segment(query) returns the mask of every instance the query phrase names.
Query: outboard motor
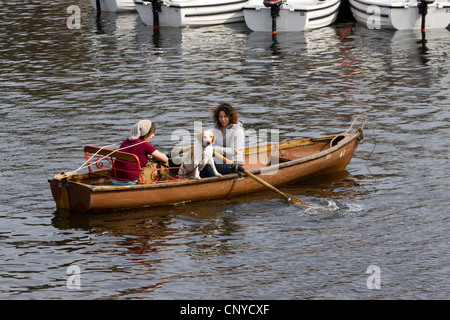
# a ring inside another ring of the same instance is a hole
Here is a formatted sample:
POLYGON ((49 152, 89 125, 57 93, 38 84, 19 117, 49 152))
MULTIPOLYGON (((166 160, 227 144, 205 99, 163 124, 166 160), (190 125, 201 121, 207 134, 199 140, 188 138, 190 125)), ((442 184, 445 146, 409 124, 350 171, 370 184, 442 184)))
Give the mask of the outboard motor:
POLYGON ((283 2, 283 0, 264 0, 263 2, 264 6, 269 7, 271 8, 272 26, 272 35, 275 35, 277 31, 276 30, 276 19, 279 15, 280 8, 283 2))
POLYGON ((161 8, 162 0, 153 0, 151 1, 152 5, 153 21, 153 25, 154 29, 158 29, 159 27, 159 13, 161 10, 161 8))
POLYGON ((424 32, 425 32, 425 17, 427 14, 428 8, 428 4, 431 4, 435 1, 433 0, 419 0, 418 6, 419 10, 419 14, 423 15, 422 16, 421 27, 421 31, 424 32))
POLYGON ((97 15, 98 15, 100 14, 102 10, 101 9, 101 5, 100 0, 96 0, 96 5, 97 15))
POLYGON ((428 4, 432 4, 435 0, 418 0, 419 4, 418 2, 419 13, 422 17, 421 24, 421 29, 422 41, 421 39, 422 45, 422 49, 425 53, 427 50, 426 45, 425 45, 427 41, 426 42, 425 23, 425 19, 428 12, 428 4))
POLYGON ((266 7, 270 7, 276 5, 280 6, 282 2, 282 0, 264 0, 263 3, 266 7))

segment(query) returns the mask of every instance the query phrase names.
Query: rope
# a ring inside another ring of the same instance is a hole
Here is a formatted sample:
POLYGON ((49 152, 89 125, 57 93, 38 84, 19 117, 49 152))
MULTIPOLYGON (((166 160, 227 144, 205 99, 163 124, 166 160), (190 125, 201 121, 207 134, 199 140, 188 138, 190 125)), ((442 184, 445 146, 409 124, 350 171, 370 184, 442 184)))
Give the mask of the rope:
POLYGON ((373 175, 369 168, 367 164, 370 158, 376 147, 377 142, 376 137, 374 130, 373 128, 372 130, 373 134, 375 142, 374 141, 374 146, 372 150, 367 157, 366 162, 366 167, 369 172, 369 173, 373 175))
POLYGON ((360 129, 362 129, 367 121, 367 118, 363 115, 358 115, 353 121, 350 127, 346 131, 341 133, 337 135, 332 139, 330 143, 330 147, 332 147, 332 145, 335 139, 340 136, 343 135, 344 135, 350 131, 353 127, 355 123, 358 118, 363 117, 364 119, 364 120, 361 126, 360 125, 360 129))
MULTIPOLYGON (((353 121, 349 129, 344 132, 340 134, 339 134, 333 138, 330 144, 330 148, 331 147, 334 140, 334 139, 343 134, 345 134, 351 130, 354 124, 359 117, 363 117, 365 119, 360 127, 361 130, 364 127, 367 121, 367 118, 363 115, 358 115, 353 121)), ((367 164, 368 160, 369 162, 370 157, 374 151, 376 147, 376 142, 377 144, 376 138, 375 141, 374 146, 372 150, 369 154, 366 160, 366 165, 365 165, 370 174, 372 174, 372 173, 368 167, 367 164)), ((373 129, 373 134, 375 138, 375 133, 373 129)))
MULTIPOLYGON (((101 150, 120 144, 120 142, 118 143, 116 143, 108 145, 102 147, 87 160, 77 169, 74 171, 69 173, 72 174, 76 173, 79 171, 85 168, 90 166, 89 161, 97 155, 101 150)), ((103 157, 108 157, 112 154, 119 151, 132 147, 133 147, 146 142, 147 141, 142 141, 138 143, 133 145, 117 149, 113 151, 105 156, 103 157)))

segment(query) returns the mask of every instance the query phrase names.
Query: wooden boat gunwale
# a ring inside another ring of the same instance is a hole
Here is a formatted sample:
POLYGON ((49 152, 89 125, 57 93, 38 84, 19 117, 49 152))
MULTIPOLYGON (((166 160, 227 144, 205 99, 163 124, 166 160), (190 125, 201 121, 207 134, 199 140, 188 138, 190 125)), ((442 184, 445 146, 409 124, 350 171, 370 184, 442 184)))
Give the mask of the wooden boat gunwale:
MULTIPOLYGON (((81 211, 87 212, 94 211, 106 211, 128 209, 160 205, 150 200, 146 204, 137 206, 100 209, 92 202, 96 194, 105 196, 111 193, 123 193, 123 197, 128 197, 127 201, 129 202, 134 193, 146 192, 144 196, 151 196, 152 192, 163 192, 188 188, 195 188, 199 193, 198 188, 206 188, 201 185, 210 185, 224 189, 232 186, 228 193, 213 193, 204 199, 223 198, 231 194, 240 194, 260 190, 262 185, 256 185, 241 173, 234 173, 217 177, 211 177, 198 180, 185 180, 120 186, 112 185, 96 185, 92 183, 98 176, 94 173, 65 173, 53 176, 49 181, 53 192, 60 192, 62 199, 53 195, 58 209, 80 210, 74 209, 70 197, 74 195, 70 189, 75 187, 80 193, 76 197, 80 197, 87 201, 81 211), (240 185, 239 190, 234 189, 235 182, 240 185)), ((286 185, 302 179, 291 177, 285 172, 278 176, 282 170, 294 170, 298 166, 315 160, 320 161, 330 155, 335 154, 350 144, 357 143, 351 148, 352 153, 348 155, 342 160, 335 160, 331 168, 338 166, 344 168, 351 159, 358 144, 363 135, 362 127, 351 133, 347 132, 335 135, 329 135, 316 138, 310 138, 286 141, 276 144, 246 148, 246 155, 265 153, 269 154, 274 148, 282 151, 297 148, 312 146, 316 144, 321 144, 324 150, 302 157, 255 169, 249 171, 264 180, 277 179, 276 185, 286 185), (278 170, 275 175, 270 173, 274 170, 278 170), (332 143, 335 139, 339 140, 336 144, 332 143), (331 146, 327 146, 329 140, 331 146)), ((189 201, 197 201, 202 200, 195 196, 187 201, 182 194, 177 200, 166 204, 172 204, 189 201)), ((323 173, 332 172, 327 166, 323 173)), ((311 175, 317 175, 322 173, 314 173, 311 175)), ((141 203, 140 199, 136 200, 141 203)))
MULTIPOLYGON (((104 186, 98 186, 86 184, 78 181, 70 180, 71 182, 85 185, 93 191, 108 191, 106 190, 116 191, 120 189, 128 190, 129 189, 152 188, 159 188, 183 185, 209 183, 213 181, 227 180, 234 179, 242 175, 238 173, 234 173, 221 176, 222 177, 210 177, 197 180, 193 179, 187 180, 142 184, 119 186, 112 185, 104 186)), ((344 140, 342 144, 338 144, 330 148, 325 149, 325 150, 303 158, 295 159, 274 165, 258 169, 248 170, 252 173, 259 176, 263 171, 267 173, 273 170, 279 170, 283 168, 293 166, 320 158, 339 149, 352 142, 354 140, 347 138, 352 135, 350 134, 346 137, 347 141, 344 140)), ((278 143, 281 145, 285 144, 285 148, 301 146, 297 144, 291 145, 289 144, 293 142, 301 142, 305 141, 316 142, 330 140, 337 136, 330 135, 317 138, 312 138, 302 139, 278 143)), ((266 145, 268 146, 267 151, 270 151, 270 145, 266 145)), ((357 139, 356 135, 353 139, 357 139)), ((260 152, 263 151, 256 149, 260 152)))

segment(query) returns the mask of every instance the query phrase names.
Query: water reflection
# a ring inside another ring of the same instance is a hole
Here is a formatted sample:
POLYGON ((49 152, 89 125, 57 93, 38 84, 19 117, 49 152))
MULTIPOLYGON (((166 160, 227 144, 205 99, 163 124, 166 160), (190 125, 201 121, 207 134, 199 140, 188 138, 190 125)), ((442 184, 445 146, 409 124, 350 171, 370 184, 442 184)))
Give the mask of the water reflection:
POLYGON ((419 65, 428 66, 442 64, 442 57, 438 57, 435 52, 445 51, 445 43, 450 43, 450 31, 446 29, 432 29, 425 32, 425 39, 420 31, 416 30, 402 30, 395 31, 392 39, 391 48, 393 53, 400 53, 408 51, 415 51, 419 53, 418 57, 419 57, 418 61, 419 65))
POLYGON ((377 177, 363 175, 354 177, 345 170, 333 174, 316 177, 290 185, 282 187, 282 190, 313 202, 315 206, 289 206, 277 195, 267 190, 237 197, 182 204, 174 206, 166 206, 92 214, 85 214, 71 213, 64 211, 56 211, 52 222, 55 227, 61 229, 80 229, 97 234, 108 235, 122 239, 121 244, 132 252, 143 254, 164 246, 175 246, 186 245, 194 247, 201 252, 220 253, 230 253, 226 245, 229 239, 237 237, 241 230, 240 219, 245 216, 258 214, 258 206, 262 205, 261 210, 267 219, 281 214, 292 213, 301 216, 327 219, 331 217, 352 214, 351 205, 352 200, 368 194, 369 190, 359 185, 360 181, 377 177), (201 248, 196 245, 199 240, 201 244, 201 248), (273 208, 267 211, 269 207, 273 208))
POLYGON ((157 207, 106 213, 86 215, 61 211, 56 212, 52 222, 55 227, 62 230, 71 229, 82 229, 94 234, 116 238, 120 246, 128 250, 126 254, 144 255, 162 250, 164 247, 173 246, 177 247, 192 246, 197 248, 194 252, 215 254, 231 250, 226 248, 227 239, 234 236, 240 229, 239 225, 235 223, 236 218, 222 214, 230 205, 230 201, 208 201, 197 204, 190 204, 174 206, 157 207))
POLYGON ((449 62, 448 57, 449 30, 427 30, 425 47, 417 33, 388 30, 370 30, 357 24, 332 26, 311 32, 278 35, 275 43, 270 35, 251 33, 244 24, 198 28, 161 28, 159 37, 134 14, 104 13, 98 20, 88 1, 82 0, 82 29, 70 30, 66 27, 66 2, 2 2, 0 40, 4 45, 0 51, 0 113, 3 160, 0 164, 0 176, 7 186, 0 195, 2 216, 0 276, 2 280, 1 297, 42 299, 63 298, 157 298, 212 298, 256 298, 271 299, 288 298, 443 298, 448 290, 444 267, 447 250, 448 157, 449 143, 449 62), (281 141, 345 131, 356 114, 367 114, 366 136, 346 170, 336 175, 316 178, 281 189, 328 209, 324 211, 290 206, 271 191, 262 191, 246 196, 171 207, 92 215, 67 215, 55 211, 46 179, 58 172, 78 168, 83 161, 82 147, 87 144, 103 145, 122 141, 137 117, 145 116, 158 122, 155 144, 168 151, 177 143, 170 139, 174 128, 193 130, 192 121, 199 120, 211 125, 210 109, 220 101, 232 101, 239 109, 248 129, 279 128, 281 141), (376 294, 365 289, 365 269, 374 262, 379 264, 391 284, 376 294), (82 292, 69 291, 63 284, 68 265, 79 264, 83 271, 82 292))

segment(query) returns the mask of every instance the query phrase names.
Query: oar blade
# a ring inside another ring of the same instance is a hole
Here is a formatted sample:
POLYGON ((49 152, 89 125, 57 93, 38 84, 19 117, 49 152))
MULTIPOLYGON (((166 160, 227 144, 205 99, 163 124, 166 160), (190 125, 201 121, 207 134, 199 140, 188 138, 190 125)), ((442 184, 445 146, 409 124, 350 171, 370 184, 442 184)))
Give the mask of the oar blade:
POLYGON ((310 206, 314 205, 313 204, 300 199, 299 198, 287 193, 284 193, 290 197, 286 200, 288 200, 289 204, 294 205, 310 206))

